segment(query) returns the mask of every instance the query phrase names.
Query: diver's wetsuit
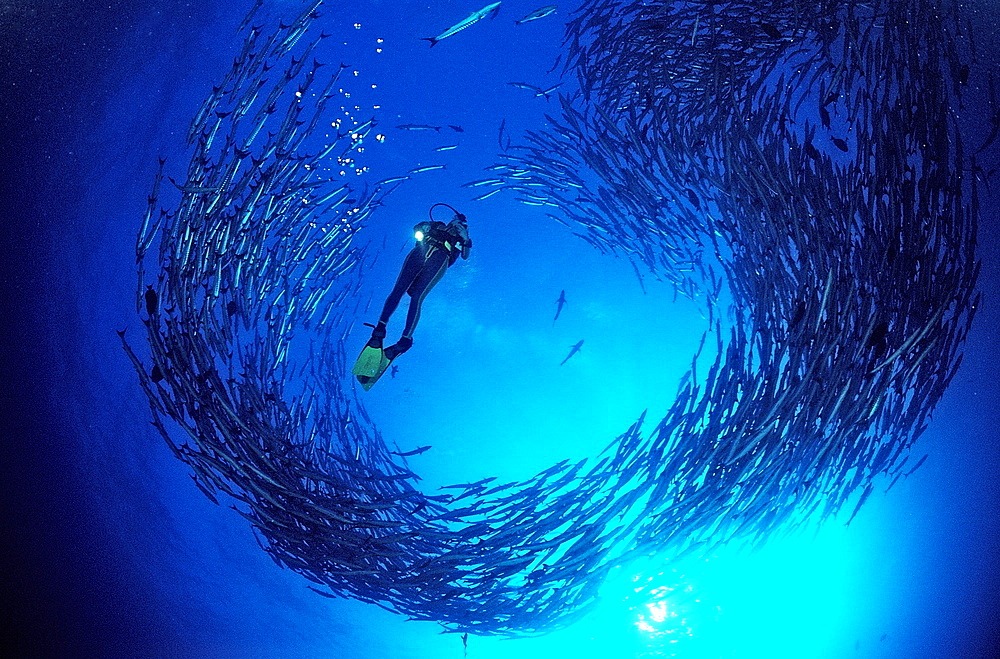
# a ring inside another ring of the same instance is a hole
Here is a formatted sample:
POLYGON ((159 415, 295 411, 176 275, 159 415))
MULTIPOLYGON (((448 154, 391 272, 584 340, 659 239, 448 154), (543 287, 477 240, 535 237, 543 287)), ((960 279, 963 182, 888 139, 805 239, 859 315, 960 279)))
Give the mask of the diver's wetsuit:
POLYGON ((414 228, 417 241, 414 247, 407 255, 394 287, 387 298, 369 345, 381 346, 381 339, 386 335, 385 327, 405 292, 411 296, 411 300, 404 329, 400 341, 386 349, 386 356, 392 359, 408 349, 412 344, 412 335, 419 318, 422 303, 427 294, 440 279, 451 264, 455 263, 460 253, 464 260, 468 258, 471 244, 463 218, 454 220, 447 225, 441 222, 422 222, 414 228))

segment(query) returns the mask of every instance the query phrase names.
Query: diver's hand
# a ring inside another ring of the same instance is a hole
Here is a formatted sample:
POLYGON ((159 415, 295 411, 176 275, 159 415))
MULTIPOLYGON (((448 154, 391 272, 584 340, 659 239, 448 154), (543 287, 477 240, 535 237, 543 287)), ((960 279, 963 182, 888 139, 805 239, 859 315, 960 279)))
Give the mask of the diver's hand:
POLYGON ((469 236, 465 215, 460 213, 456 213, 453 219, 448 226, 449 233, 458 238, 458 242, 461 248, 461 255, 463 259, 468 259, 472 242, 469 236))
POLYGON ((463 243, 468 242, 469 238, 468 228, 465 222, 465 216, 460 214, 455 216, 451 223, 448 224, 449 231, 453 232, 456 236, 460 237, 463 243))

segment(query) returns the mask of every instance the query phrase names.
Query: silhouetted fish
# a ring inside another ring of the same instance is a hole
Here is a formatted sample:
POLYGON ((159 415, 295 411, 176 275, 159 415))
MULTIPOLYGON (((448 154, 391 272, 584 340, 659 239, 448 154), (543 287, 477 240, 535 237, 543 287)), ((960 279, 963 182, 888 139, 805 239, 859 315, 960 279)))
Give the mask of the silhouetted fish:
POLYGON ((584 342, 585 341, 581 340, 572 346, 570 351, 564 360, 560 364, 560 366, 564 364, 573 356, 578 352, 579 352, 584 342))

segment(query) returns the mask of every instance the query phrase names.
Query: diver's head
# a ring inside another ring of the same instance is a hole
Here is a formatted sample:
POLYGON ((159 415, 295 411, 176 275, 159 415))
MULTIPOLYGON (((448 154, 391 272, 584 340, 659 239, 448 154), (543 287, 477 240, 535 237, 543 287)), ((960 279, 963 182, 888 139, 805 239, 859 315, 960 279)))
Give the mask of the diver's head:
POLYGON ((460 212, 456 212, 453 218, 453 222, 458 222, 462 224, 467 224, 466 216, 460 212))

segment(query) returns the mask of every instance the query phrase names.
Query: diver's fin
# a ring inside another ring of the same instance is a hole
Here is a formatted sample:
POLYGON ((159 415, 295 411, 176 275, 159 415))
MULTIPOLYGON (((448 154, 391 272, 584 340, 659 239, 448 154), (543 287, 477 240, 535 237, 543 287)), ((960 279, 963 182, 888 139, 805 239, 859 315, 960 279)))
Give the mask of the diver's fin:
POLYGON ((387 362, 384 357, 383 350, 379 347, 365 346, 352 369, 352 375, 359 376, 371 377, 381 373, 387 366, 382 364, 383 360, 387 362))
POLYGON ((388 369, 392 361, 386 357, 381 349, 372 349, 377 351, 379 355, 379 360, 374 369, 370 374, 355 374, 364 391, 370 390, 372 387, 388 369))

